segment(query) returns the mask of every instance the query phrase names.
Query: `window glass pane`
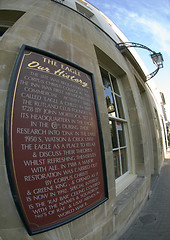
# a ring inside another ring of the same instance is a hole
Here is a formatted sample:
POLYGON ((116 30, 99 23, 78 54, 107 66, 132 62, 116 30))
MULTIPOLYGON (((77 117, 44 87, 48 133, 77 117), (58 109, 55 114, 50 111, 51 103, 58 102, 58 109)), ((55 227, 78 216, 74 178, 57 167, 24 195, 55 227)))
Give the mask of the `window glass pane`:
POLYGON ((112 83, 113 86, 113 89, 115 93, 120 94, 119 92, 119 88, 118 87, 116 78, 111 75, 110 74, 112 83))
POLYGON ((117 148, 118 146, 117 136, 116 132, 115 121, 110 121, 112 120, 109 121, 111 134, 112 142, 112 146, 113 148, 117 148))
POLYGON ((127 160, 127 156, 126 149, 122 149, 121 152, 121 156, 122 170, 122 174, 126 173, 128 171, 127 160))
POLYGON ((115 94, 117 106, 118 110, 119 118, 124 118, 124 114, 122 104, 121 97, 120 97, 116 95, 115 94))
POLYGON ((126 146, 125 145, 125 139, 124 130, 123 123, 119 122, 116 122, 117 132, 118 130, 119 141, 120 147, 126 146))
POLYGON ((115 107, 112 93, 107 89, 104 89, 105 96, 107 108, 108 109, 108 113, 115 117, 116 116, 115 111, 115 107))
POLYGON ((111 112, 107 115, 110 117, 116 117, 116 112, 114 111, 112 112, 111 112))
POLYGON ((104 87, 111 90, 111 84, 107 71, 105 71, 105 70, 101 68, 100 71, 101 69, 101 73, 104 87))
POLYGON ((114 163, 115 173, 115 178, 117 178, 121 176, 120 163, 119 155, 119 151, 114 151, 113 154, 114 163))

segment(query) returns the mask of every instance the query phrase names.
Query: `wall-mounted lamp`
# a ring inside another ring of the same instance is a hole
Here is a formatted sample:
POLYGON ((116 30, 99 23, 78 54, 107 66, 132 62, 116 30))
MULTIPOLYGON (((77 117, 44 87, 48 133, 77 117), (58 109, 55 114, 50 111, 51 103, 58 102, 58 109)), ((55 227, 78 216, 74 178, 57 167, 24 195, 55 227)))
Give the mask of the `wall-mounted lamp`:
POLYGON ((127 48, 132 47, 142 48, 147 50, 151 52, 150 56, 151 56, 153 62, 157 67, 157 69, 148 75, 146 77, 147 82, 149 80, 156 75, 160 68, 163 68, 163 57, 161 53, 157 53, 144 45, 138 43, 130 42, 125 42, 123 43, 117 43, 116 46, 120 51, 122 51, 127 48))

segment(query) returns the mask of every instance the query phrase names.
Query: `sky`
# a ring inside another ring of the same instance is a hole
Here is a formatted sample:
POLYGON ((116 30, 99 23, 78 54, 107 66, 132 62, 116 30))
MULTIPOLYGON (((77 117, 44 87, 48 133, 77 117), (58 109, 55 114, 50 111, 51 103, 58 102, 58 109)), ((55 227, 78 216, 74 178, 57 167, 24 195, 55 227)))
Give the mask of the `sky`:
MULTIPOLYGON (((170 0, 145 0, 141 1, 137 0, 88 0, 92 4, 105 14, 124 34, 130 42, 134 42, 142 44, 148 47, 156 52, 161 52, 164 59, 163 68, 159 70, 157 74, 150 80, 150 84, 155 84, 155 85, 159 92, 163 92, 165 97, 166 104, 165 106, 168 120, 170 121, 170 55, 170 0)), ((156 68, 149 55, 151 53, 145 49, 136 49, 150 73, 154 71, 156 68)))

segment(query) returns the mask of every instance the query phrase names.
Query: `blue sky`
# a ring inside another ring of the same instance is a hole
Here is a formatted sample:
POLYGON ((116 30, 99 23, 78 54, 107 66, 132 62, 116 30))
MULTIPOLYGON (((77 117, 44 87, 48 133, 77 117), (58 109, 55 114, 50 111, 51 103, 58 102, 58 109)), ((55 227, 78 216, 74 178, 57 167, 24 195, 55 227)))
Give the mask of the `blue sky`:
MULTIPOLYGON (((163 56, 164 60, 164 68, 159 70, 158 74, 153 78, 149 81, 155 83, 159 91, 163 92, 165 97, 166 103, 166 108, 168 120, 170 121, 170 0, 148 0, 144 1, 134 0, 97 0, 89 0, 89 2, 103 12, 106 16, 110 18, 125 35, 131 42, 141 43, 156 52, 161 52, 163 56)), ((150 52, 146 50, 140 50, 136 49, 150 72, 154 71, 157 67, 153 64, 149 54, 150 52)))

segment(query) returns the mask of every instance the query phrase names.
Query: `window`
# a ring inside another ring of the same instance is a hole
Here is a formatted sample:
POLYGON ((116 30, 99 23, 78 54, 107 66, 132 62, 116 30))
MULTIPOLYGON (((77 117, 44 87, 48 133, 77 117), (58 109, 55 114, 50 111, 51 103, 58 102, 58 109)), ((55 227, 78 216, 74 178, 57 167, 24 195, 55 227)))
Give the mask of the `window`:
POLYGON ((0 26, 0 39, 2 37, 4 33, 8 30, 8 27, 4 26, 0 26))
MULTIPOLYGON (((77 11, 81 13, 81 14, 89 19, 91 19, 92 18, 94 14, 88 9, 80 4, 76 2, 76 5, 77 11)), ((84 4, 83 0, 82 2, 81 0, 80 2, 84 4)))
POLYGON ((21 11, 11 10, 0 10, 0 40, 2 37, 9 28, 25 13, 21 11))
POLYGON ((128 171, 128 159, 127 155, 126 134, 126 121, 122 102, 122 98, 120 92, 117 79, 112 75, 108 72, 102 68, 100 68, 103 84, 106 102, 108 113, 110 129, 112 142, 113 157, 114 161, 115 173, 115 177, 118 178, 124 174, 128 171))

